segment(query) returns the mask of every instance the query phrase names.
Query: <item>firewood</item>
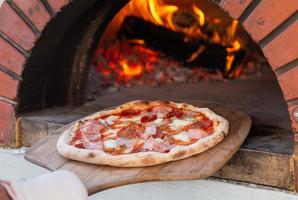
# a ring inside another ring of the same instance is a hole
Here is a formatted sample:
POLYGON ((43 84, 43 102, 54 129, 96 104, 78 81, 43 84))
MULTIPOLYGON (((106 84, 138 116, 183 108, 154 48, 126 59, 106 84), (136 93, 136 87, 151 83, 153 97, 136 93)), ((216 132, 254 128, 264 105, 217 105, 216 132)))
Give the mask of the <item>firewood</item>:
MULTIPOLYGON (((225 75, 231 72, 226 70, 227 47, 220 44, 216 44, 210 41, 200 38, 189 37, 184 33, 171 30, 163 26, 157 25, 153 23, 137 17, 131 16, 127 16, 124 21, 118 32, 118 37, 125 40, 130 39, 139 39, 144 41, 147 46, 151 48, 162 52, 172 57, 177 60, 184 61, 187 67, 193 67, 198 66, 206 68, 212 70, 219 70, 225 75)), ((243 56, 238 57, 233 60, 237 61, 237 65, 243 56)), ((233 71, 236 67, 235 62, 232 65, 233 71)))

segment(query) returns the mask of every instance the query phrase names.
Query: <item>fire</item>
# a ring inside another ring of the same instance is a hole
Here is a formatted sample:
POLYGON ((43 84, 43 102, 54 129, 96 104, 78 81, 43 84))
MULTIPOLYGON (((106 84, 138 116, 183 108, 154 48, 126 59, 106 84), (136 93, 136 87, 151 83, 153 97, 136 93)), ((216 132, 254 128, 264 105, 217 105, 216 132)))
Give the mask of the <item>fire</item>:
POLYGON ((233 20, 231 25, 227 28, 227 40, 230 44, 231 43, 234 41, 236 30, 237 30, 238 22, 237 20, 233 20))
MULTIPOLYGON (((216 29, 210 34, 210 30, 207 30, 208 25, 220 27, 222 22, 220 18, 208 19, 203 11, 196 5, 195 1, 186 7, 181 8, 177 5, 165 3, 165 0, 131 0, 128 4, 111 23, 115 26, 119 28, 125 17, 130 16, 140 17, 145 20, 160 26, 162 26, 175 32, 180 32, 186 35, 184 39, 186 42, 193 38, 199 38, 213 44, 219 44, 225 47, 227 52, 226 61, 226 71, 229 72, 233 67, 233 63, 235 59, 235 53, 241 48, 241 44, 235 37, 239 21, 233 20, 231 24, 226 28, 224 32, 221 32, 216 29), (180 17, 190 16, 191 20, 184 26, 178 23, 180 17)), ((115 79, 119 83, 127 83, 131 80, 141 78, 145 73, 149 73, 153 71, 153 66, 159 58, 159 53, 154 50, 147 48, 145 40, 135 39, 131 39, 124 41, 118 41, 114 46, 102 47, 98 48, 95 57, 95 64, 98 70, 105 79, 115 79), (104 57, 104 61, 100 60, 104 57), (138 58, 133 58, 133 55, 138 58)), ((199 46, 185 61, 186 63, 190 63, 197 59, 202 53, 206 49, 205 46, 199 46)), ((232 76, 238 76, 242 70, 238 68, 232 76)), ((108 30, 103 37, 104 38, 111 35, 115 35, 115 33, 111 34, 108 30)), ((99 46, 103 46, 101 42, 99 46)), ((116 33, 118 30, 114 30, 116 33)))
POLYGON ((149 10, 151 15, 154 19, 157 24, 166 26, 171 23, 171 18, 174 12, 175 13, 178 9, 178 7, 173 5, 163 5, 161 1, 153 0, 148 0, 149 10))
POLYGON ((123 60, 119 61, 119 62, 123 70, 123 73, 125 77, 130 78, 131 78, 141 75, 143 71, 143 67, 140 65, 139 64, 135 65, 129 65, 126 60, 123 60))
POLYGON ((192 8, 197 17, 197 19, 199 23, 200 26, 203 26, 205 22, 205 15, 202 10, 201 10, 194 4, 193 3, 192 8))
MULTIPOLYGON (((194 4, 192 4, 192 8, 193 14, 196 19, 198 23, 191 27, 185 28, 178 27, 173 21, 173 18, 174 14, 178 12, 179 10, 178 6, 172 5, 167 5, 160 0, 146 0, 147 2, 149 12, 146 12, 153 23, 166 27, 174 31, 179 31, 187 33, 185 34, 193 35, 200 34, 202 33, 198 32, 198 27, 202 27, 204 25, 205 21, 205 13, 194 4)), ((143 5, 147 5, 145 4, 140 4, 143 5)))
POLYGON ((131 41, 121 42, 117 41, 115 44, 102 48, 97 49, 95 57, 94 63, 97 69, 100 73, 103 78, 108 81, 111 79, 115 79, 119 84, 126 84, 133 79, 141 78, 143 74, 151 72, 152 68, 151 66, 157 61, 157 53, 147 48, 145 48, 143 40, 129 40, 131 41), (129 55, 134 55, 133 57, 129 55))
MULTIPOLYGON (((235 35, 237 28, 238 22, 237 20, 233 20, 233 21, 229 28, 228 26, 227 33, 227 40, 231 45, 231 47, 228 47, 227 50, 228 54, 226 58, 227 59, 226 63, 226 67, 227 71, 230 71, 232 67, 233 62, 235 58, 235 57, 234 53, 240 49, 241 47, 240 42, 237 40, 235 40, 235 35)), ((237 76, 238 76, 240 72, 239 70, 234 74, 232 75, 237 76)))
POLYGON ((123 15, 125 15, 128 13, 136 16, 140 16, 145 19, 154 23, 168 27, 171 20, 171 16, 178 10, 178 7, 174 5, 168 5, 159 0, 133 0, 131 1, 130 1, 124 12, 123 10, 123 15))

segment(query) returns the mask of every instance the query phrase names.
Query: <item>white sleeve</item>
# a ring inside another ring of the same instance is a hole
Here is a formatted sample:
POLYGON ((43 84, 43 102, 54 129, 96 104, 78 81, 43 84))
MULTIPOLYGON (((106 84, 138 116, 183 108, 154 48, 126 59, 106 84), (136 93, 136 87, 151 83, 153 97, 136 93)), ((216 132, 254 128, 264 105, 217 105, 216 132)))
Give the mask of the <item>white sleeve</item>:
POLYGON ((87 192, 84 186, 79 178, 75 175, 68 171, 62 170, 51 173, 48 173, 40 176, 32 180, 21 183, 15 183, 11 184, 13 190, 15 194, 12 198, 15 200, 87 200, 88 196, 87 192))

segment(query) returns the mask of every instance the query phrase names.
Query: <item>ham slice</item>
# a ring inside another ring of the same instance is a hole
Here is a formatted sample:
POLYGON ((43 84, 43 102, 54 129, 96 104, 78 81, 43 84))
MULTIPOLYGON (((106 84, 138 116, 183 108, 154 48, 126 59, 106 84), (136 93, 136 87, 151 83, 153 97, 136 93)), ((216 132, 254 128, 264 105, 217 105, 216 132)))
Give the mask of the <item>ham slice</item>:
POLYGON ((104 126, 95 121, 89 121, 80 127, 80 131, 84 134, 85 133, 94 134, 98 134, 99 132, 104 126))
POLYGON ((201 129, 190 129, 186 132, 185 132, 189 139, 192 139, 190 140, 194 139, 198 140, 208 136, 209 134, 205 131, 201 129))
POLYGON ((140 135, 143 139, 147 139, 152 136, 154 136, 157 132, 156 126, 153 124, 151 125, 146 127, 145 132, 140 135))
POLYGON ((154 147, 155 141, 153 138, 149 138, 151 139, 146 140, 143 145, 143 148, 141 148, 145 151, 152 151, 154 147))
POLYGON ((157 106, 153 108, 152 112, 156 114, 157 116, 157 118, 163 118, 167 116, 170 111, 171 113, 172 109, 171 107, 163 106, 157 106))
POLYGON ((101 142, 86 142, 84 145, 86 149, 93 150, 103 150, 103 143, 101 142))
MULTIPOLYGON (((157 141, 154 145, 154 146, 153 150, 157 152, 164 153, 169 152, 171 148, 171 146, 168 142, 164 141, 160 140, 162 141, 157 141)), ((156 138, 155 140, 157 140, 156 138)))
POLYGON ((171 145, 169 143, 158 138, 156 139, 151 138, 147 140, 146 140, 144 144, 142 149, 145 151, 154 151, 158 152, 163 153, 170 151, 171 147, 171 145))
POLYGON ((119 137, 121 138, 118 138, 117 142, 119 146, 124 146, 129 148, 133 147, 133 146, 135 142, 133 139, 128 139, 123 137, 119 137))
POLYGON ((81 133, 88 139, 86 140, 92 141, 96 141, 101 138, 101 136, 100 132, 104 126, 95 121, 90 121, 88 122, 82 126, 80 128, 81 133))
POLYGON ((197 116, 199 114, 197 112, 186 110, 184 110, 185 117, 192 118, 197 116))

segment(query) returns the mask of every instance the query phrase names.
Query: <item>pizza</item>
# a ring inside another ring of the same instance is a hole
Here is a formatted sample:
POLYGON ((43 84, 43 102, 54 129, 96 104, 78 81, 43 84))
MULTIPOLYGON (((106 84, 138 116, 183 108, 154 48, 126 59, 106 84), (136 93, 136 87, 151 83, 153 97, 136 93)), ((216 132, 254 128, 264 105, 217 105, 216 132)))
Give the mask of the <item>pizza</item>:
POLYGON ((207 108, 201 108, 185 103, 178 103, 166 101, 143 101, 139 100, 126 103, 116 108, 97 112, 94 114, 78 121, 68 128, 59 138, 57 144, 57 150, 63 156, 70 159, 96 164, 123 167, 131 167, 150 166, 176 160, 182 159, 203 152, 219 143, 228 134, 229 124, 227 120, 207 108))

